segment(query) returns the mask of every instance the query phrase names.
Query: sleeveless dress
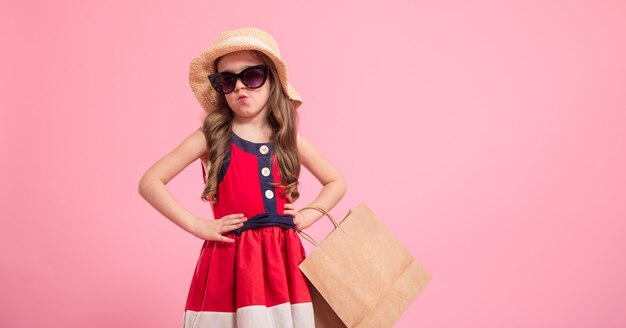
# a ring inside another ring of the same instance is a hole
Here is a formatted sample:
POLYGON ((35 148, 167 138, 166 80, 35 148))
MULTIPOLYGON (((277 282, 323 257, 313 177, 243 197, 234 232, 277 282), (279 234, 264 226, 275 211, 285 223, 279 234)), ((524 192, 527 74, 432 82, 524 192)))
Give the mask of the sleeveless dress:
MULTIPOLYGON (((232 243, 206 240, 202 246, 190 286, 183 318, 183 328, 220 327, 256 328, 285 327, 296 327, 307 328, 315 326, 312 303, 306 279, 297 266, 307 257, 304 248, 293 223, 292 216, 284 214, 284 205, 287 201, 281 194, 281 188, 273 186, 269 183, 281 181, 272 143, 256 143, 244 139, 232 132, 231 143, 218 178, 218 203, 211 205, 215 219, 229 214, 242 213, 248 218, 243 227, 222 235, 236 240, 232 243)), ((203 176, 206 183, 205 167, 202 163, 203 176)))

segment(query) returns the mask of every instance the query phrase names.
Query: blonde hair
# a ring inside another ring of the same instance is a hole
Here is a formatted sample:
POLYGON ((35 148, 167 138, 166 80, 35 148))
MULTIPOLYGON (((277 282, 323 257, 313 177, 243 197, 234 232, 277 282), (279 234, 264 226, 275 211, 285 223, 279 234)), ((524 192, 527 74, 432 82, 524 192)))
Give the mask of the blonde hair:
MULTIPOLYGON (((280 171, 281 181, 274 185, 282 189, 282 195, 294 201, 299 198, 298 185, 298 180, 300 172, 300 163, 297 150, 297 136, 298 116, 293 104, 286 94, 281 86, 278 73, 274 64, 271 59, 260 51, 252 50, 246 50, 266 63, 271 68, 268 78, 270 82, 270 94, 267 101, 268 111, 268 119, 272 132, 271 141, 274 146, 275 157, 280 171)), ((209 150, 208 155, 209 169, 206 179, 206 184, 201 196, 202 200, 217 204, 218 179, 231 139, 233 114, 225 99, 221 94, 218 107, 206 114, 203 124, 203 130, 209 150)), ((214 63, 216 71, 217 65, 222 57, 218 57, 214 63)))

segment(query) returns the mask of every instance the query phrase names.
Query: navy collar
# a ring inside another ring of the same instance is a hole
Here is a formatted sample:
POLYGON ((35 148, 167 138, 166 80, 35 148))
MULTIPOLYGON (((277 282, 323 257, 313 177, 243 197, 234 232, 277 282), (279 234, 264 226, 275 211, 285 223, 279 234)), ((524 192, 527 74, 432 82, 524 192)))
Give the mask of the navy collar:
POLYGON ((260 143, 252 142, 242 138, 233 131, 231 134, 231 138, 237 147, 247 152, 257 156, 271 156, 273 153, 273 142, 260 143), (265 147, 268 149, 267 153, 263 154, 262 152, 265 147))

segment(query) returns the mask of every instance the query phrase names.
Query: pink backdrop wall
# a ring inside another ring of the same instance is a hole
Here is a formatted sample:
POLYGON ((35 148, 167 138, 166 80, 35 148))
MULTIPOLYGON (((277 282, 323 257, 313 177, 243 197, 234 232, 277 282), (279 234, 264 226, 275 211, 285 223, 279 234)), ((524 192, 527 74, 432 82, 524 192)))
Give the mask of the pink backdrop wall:
MULTIPOLYGON (((301 110, 301 132, 343 172, 349 184, 346 196, 333 211, 339 217, 364 200, 433 275, 433 281, 411 305, 396 327, 624 327, 626 299, 626 89, 626 5, 621 1, 446 1, 283 1, 229 2, 111 1, 3 1, 0 7, 0 160, 2 216, 0 220, 0 327, 180 327, 188 288, 202 241, 180 230, 146 203, 137 193, 137 183, 143 172, 200 124, 201 110, 187 84, 188 63, 222 30, 249 25, 267 29, 278 40, 293 83, 305 100, 301 110)), ((199 216, 211 218, 210 207, 199 199, 202 183, 200 163, 196 161, 167 186, 178 200, 199 216)), ((309 172, 303 172, 300 206, 308 205, 320 188, 309 172)), ((329 230, 329 224, 321 222, 308 230, 320 239, 329 230)))

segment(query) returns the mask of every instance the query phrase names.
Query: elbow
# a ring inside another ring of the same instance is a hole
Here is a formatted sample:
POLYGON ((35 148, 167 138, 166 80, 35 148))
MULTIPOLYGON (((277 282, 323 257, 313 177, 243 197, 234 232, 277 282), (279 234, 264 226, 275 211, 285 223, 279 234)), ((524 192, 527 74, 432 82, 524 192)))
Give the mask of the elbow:
POLYGON ((338 180, 339 191, 340 197, 343 197, 345 194, 347 190, 347 183, 343 176, 340 176, 338 180))
POLYGON ((151 188, 152 182, 151 184, 151 180, 145 173, 139 180, 137 184, 137 190, 140 195, 145 198, 151 188))
POLYGON ((146 181, 145 176, 142 176, 139 180, 137 184, 137 190, 139 194, 143 197, 144 197, 146 186, 146 181))
POLYGON ((154 193, 154 191, 158 189, 162 186, 165 186, 166 183, 156 175, 152 173, 146 172, 139 180, 137 184, 137 190, 140 195, 145 199, 154 193))

